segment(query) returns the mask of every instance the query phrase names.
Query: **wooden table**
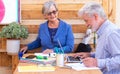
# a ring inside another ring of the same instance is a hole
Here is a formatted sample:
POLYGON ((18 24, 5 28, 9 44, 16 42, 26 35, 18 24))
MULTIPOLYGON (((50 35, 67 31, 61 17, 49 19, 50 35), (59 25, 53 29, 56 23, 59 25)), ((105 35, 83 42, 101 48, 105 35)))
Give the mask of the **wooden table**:
MULTIPOLYGON (((51 72, 18 72, 18 66, 27 66, 27 65, 31 65, 30 63, 21 63, 20 61, 17 67, 15 70, 13 74, 102 74, 102 72, 99 70, 98 69, 94 69, 94 70, 82 70, 82 71, 76 71, 77 70, 69 69, 69 68, 61 68, 61 67, 56 67, 55 71, 51 71, 51 72)), ((33 64, 32 65, 33 65, 33 64)))

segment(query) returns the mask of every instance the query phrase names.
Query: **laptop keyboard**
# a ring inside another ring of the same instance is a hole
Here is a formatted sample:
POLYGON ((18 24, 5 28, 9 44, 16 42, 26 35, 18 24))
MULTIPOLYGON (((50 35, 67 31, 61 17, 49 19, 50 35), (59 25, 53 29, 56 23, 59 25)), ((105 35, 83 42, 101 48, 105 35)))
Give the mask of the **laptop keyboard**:
POLYGON ((67 57, 67 62, 80 62, 81 61, 80 57, 75 57, 77 58, 70 56, 67 57))

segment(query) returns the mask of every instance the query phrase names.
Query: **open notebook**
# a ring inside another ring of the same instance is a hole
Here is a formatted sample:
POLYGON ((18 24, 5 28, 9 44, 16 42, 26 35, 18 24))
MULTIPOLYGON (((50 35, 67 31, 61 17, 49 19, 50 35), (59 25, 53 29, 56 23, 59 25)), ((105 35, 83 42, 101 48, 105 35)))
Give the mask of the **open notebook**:
POLYGON ((98 67, 87 67, 82 63, 66 63, 68 64, 64 64, 69 67, 70 67, 75 70, 77 71, 84 70, 88 70, 99 69, 98 67))

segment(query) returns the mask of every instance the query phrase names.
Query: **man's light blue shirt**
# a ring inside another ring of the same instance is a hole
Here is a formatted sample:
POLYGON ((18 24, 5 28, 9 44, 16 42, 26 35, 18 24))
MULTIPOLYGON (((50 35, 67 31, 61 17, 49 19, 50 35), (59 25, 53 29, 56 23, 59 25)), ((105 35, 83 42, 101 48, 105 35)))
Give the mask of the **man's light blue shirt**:
POLYGON ((97 32, 98 38, 99 36, 96 48, 95 57, 96 58, 97 58, 98 63, 98 67, 102 70, 103 74, 120 74, 120 29, 115 26, 115 24, 114 24, 108 20, 106 20, 101 26, 98 30, 97 32))

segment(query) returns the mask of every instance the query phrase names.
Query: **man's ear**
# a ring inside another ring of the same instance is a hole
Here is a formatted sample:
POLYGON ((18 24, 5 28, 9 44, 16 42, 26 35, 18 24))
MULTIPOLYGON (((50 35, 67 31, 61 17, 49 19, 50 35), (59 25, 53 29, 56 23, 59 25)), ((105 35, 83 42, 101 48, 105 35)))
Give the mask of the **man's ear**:
POLYGON ((94 16, 95 16, 95 20, 98 20, 98 16, 99 17, 97 13, 95 13, 94 16))

